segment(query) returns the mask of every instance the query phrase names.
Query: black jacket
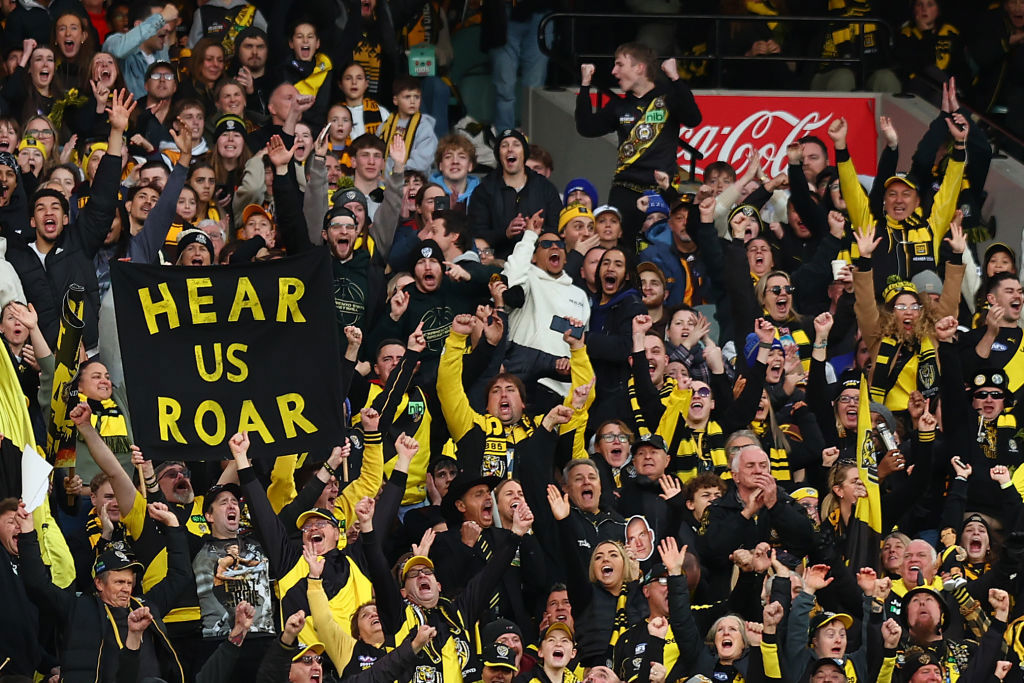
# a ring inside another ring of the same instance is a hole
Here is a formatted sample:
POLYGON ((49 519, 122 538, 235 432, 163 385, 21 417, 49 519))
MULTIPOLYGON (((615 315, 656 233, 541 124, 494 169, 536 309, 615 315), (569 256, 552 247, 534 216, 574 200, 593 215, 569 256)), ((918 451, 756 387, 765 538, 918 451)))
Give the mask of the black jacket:
MULTIPOLYGON (((398 680, 408 680, 417 657, 411 646, 415 631, 400 646, 380 658, 372 667, 352 676, 344 676, 345 683, 387 683, 398 680)), ((300 652, 298 646, 286 646, 278 638, 273 645, 269 646, 260 666, 255 683, 288 683, 292 658, 300 652)), ((327 681, 337 681, 337 678, 328 678, 327 681)))
MULTIPOLYGON (((61 657, 62 681, 66 683, 86 683, 111 682, 116 680, 119 659, 118 640, 123 641, 126 631, 115 637, 112 626, 116 621, 111 608, 94 595, 77 596, 52 584, 41 559, 37 535, 34 531, 19 536, 19 547, 25 583, 47 608, 55 612, 65 624, 61 657)), ((179 527, 163 529, 167 540, 167 575, 162 581, 148 591, 142 599, 132 597, 129 610, 144 606, 150 607, 154 620, 147 633, 152 639, 162 677, 167 681, 184 683, 185 678, 179 658, 169 638, 161 616, 173 607, 175 599, 193 579, 190 567, 184 529, 179 527)))
POLYGON ((806 513, 782 489, 778 489, 776 504, 771 508, 762 508, 754 518, 747 519, 742 516, 743 504, 739 497, 735 483, 730 480, 725 494, 714 502, 705 512, 705 519, 702 524, 699 550, 702 563, 723 578, 716 586, 727 594, 731 565, 729 555, 738 548, 752 549, 760 542, 783 544, 786 549, 799 557, 809 554, 813 550, 815 542, 813 523, 806 513))
POLYGON ((36 605, 29 597, 23 580, 17 572, 17 559, 9 555, 5 549, 0 549, 0 593, 4 596, 6 608, 0 621, 0 661, 10 658, 3 671, 12 675, 32 676, 33 672, 47 673, 51 667, 57 664, 53 657, 45 652, 39 640, 39 615, 36 605))
POLYGON ((669 626, 671 630, 664 641, 649 634, 647 621, 642 621, 634 625, 621 636, 614 647, 613 669, 622 681, 632 681, 635 677, 646 678, 650 669, 643 670, 642 664, 652 662, 664 662, 663 653, 666 645, 681 648, 682 644, 699 643, 702 639, 695 622, 692 618, 686 618, 690 611, 689 589, 686 574, 668 577, 669 626))
POLYGON ((509 224, 518 213, 527 219, 539 210, 544 210, 544 232, 557 232, 559 215, 562 208, 562 201, 556 188, 548 179, 527 168, 526 172, 527 182, 518 193, 504 182, 502 169, 498 168, 487 175, 473 192, 469 203, 468 216, 472 234, 485 238, 494 248, 496 257, 505 259, 511 252, 519 238, 511 239, 505 234, 509 224))
POLYGON ((44 265, 52 299, 55 305, 59 305, 70 284, 77 283, 85 288, 85 312, 82 339, 86 349, 94 348, 98 344, 99 288, 93 259, 103 245, 115 215, 121 174, 121 156, 106 155, 100 162, 93 181, 89 201, 80 211, 76 222, 65 226, 53 249, 45 256, 44 265))

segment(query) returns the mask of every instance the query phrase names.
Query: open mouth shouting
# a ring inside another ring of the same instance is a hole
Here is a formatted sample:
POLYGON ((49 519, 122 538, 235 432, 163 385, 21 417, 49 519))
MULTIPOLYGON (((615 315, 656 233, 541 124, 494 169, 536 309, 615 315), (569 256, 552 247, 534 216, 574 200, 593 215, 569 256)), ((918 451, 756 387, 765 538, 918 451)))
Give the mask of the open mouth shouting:
POLYGON ((774 307, 774 312, 780 316, 784 317, 788 314, 789 310, 790 301, 788 297, 784 295, 777 297, 774 307))
POLYGON ((548 262, 550 267, 557 270, 562 268, 562 255, 556 251, 550 254, 548 258, 548 262))

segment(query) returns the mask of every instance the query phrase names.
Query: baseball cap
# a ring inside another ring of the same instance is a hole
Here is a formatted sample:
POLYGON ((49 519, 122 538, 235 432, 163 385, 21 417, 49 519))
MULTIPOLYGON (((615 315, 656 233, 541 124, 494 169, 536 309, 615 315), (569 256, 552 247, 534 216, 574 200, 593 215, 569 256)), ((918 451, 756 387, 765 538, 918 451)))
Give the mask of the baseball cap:
POLYGON ((409 571, 414 567, 418 565, 424 565, 433 570, 435 565, 429 557, 418 555, 413 555, 403 564, 400 576, 403 584, 409 571))
POLYGON ((883 188, 887 188, 892 184, 898 182, 902 183, 914 190, 918 192, 918 187, 915 181, 907 173, 898 173, 886 179, 883 185, 883 188))
POLYGON ((105 551, 98 556, 94 562, 93 567, 93 576, 95 577, 105 572, 110 571, 128 569, 143 569, 143 564, 136 560, 134 554, 117 549, 105 551))
POLYGON ((923 293, 941 295, 943 286, 942 281, 936 272, 930 269, 921 271, 914 276, 911 281, 912 284, 918 292, 923 293))
POLYGON ((555 621, 547 627, 542 635, 541 640, 546 639, 556 631, 560 630, 567 634, 570 639, 574 641, 574 635, 572 630, 567 623, 560 621, 555 621))
POLYGON ((648 433, 643 435, 634 442, 631 450, 634 455, 642 446, 650 446, 667 452, 667 447, 663 437, 657 434, 652 434, 648 433))
POLYGON ((265 208, 257 204, 251 203, 244 207, 241 218, 241 224, 243 225, 253 216, 258 214, 263 216, 274 225, 274 219, 265 208))
POLYGON ((340 527, 341 525, 337 518, 333 514, 332 512, 323 508, 315 507, 300 514, 296 522, 296 527, 301 529, 306 521, 314 517, 324 519, 336 527, 340 527))
POLYGON ((648 571, 644 576, 642 585, 647 585, 661 578, 668 576, 668 571, 666 566, 663 563, 659 562, 652 565, 648 571))
POLYGON ((218 495, 223 492, 228 492, 234 495, 240 504, 243 499, 243 494, 239 485, 232 483, 225 484, 216 484, 210 488, 204 497, 203 508, 204 512, 209 511, 218 495))
POLYGON ((604 204, 606 205, 601 205, 595 208, 593 212, 595 219, 604 213, 610 212, 615 214, 621 221, 622 215, 620 210, 616 207, 608 204, 604 204))
POLYGON ((514 672, 518 671, 515 662, 515 652, 509 647, 501 643, 492 643, 487 644, 483 649, 482 654, 483 665, 489 667, 500 667, 509 669, 514 672))
POLYGON ((145 74, 147 79, 157 68, 166 68, 176 75, 178 74, 174 65, 168 61, 158 60, 147 67, 145 74))
POLYGON ((836 613, 828 611, 824 611, 816 615, 810 622, 810 633, 812 634, 821 628, 834 621, 838 621, 843 624, 844 628, 848 629, 852 626, 854 621, 852 616, 844 613, 836 613))
POLYGON ((325 647, 321 642, 315 642, 308 644, 304 644, 298 642, 299 652, 292 657, 292 662, 300 661, 301 657, 311 652, 321 655, 324 653, 325 647))

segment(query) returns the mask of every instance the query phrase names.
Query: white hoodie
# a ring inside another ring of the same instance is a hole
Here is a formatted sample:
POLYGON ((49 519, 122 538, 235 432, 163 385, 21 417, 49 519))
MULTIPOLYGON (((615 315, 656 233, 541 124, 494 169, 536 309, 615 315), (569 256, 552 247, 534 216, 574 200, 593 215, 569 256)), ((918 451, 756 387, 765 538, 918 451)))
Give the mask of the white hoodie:
POLYGON ((5 260, 5 256, 7 247, 7 241, 5 237, 0 237, 0 311, 8 303, 12 301, 17 301, 21 303, 27 303, 20 278, 12 265, 5 260))
MULTIPOLYGON (((564 271, 556 278, 531 262, 539 235, 527 229, 506 262, 503 273, 507 278, 509 287, 521 285, 525 293, 525 302, 522 308, 509 311, 509 339, 519 345, 540 350, 558 357, 569 357, 570 350, 561 333, 550 329, 553 316, 559 316, 579 319, 585 324, 589 322, 590 304, 585 292, 573 284, 572 278, 564 271)), ((571 384, 542 378, 541 382, 564 396, 569 390, 571 384)))

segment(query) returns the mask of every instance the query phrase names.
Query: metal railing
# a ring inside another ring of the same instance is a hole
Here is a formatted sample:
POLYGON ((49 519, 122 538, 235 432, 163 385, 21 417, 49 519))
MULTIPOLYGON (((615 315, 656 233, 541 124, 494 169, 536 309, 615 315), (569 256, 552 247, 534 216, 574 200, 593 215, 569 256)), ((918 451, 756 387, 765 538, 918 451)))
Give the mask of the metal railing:
POLYGON ((697 22, 712 24, 709 36, 709 52, 705 54, 675 55, 675 59, 683 61, 712 62, 714 67, 713 87, 722 89, 724 69, 726 62, 770 61, 849 65, 853 63, 859 64, 861 83, 865 82, 867 75, 864 40, 857 40, 858 50, 854 57, 814 57, 794 55, 768 55, 750 56, 726 54, 723 45, 723 26, 732 23, 763 23, 767 21, 783 23, 860 26, 871 24, 878 27, 876 34, 884 34, 888 46, 892 45, 894 33, 892 27, 886 20, 877 17, 801 16, 788 16, 768 17, 756 15, 693 14, 653 14, 557 12, 545 16, 538 28, 538 42, 541 50, 550 58, 560 61, 560 56, 553 53, 545 38, 545 33, 552 22, 569 21, 568 51, 576 63, 567 69, 574 72, 579 64, 592 60, 611 59, 612 53, 576 53, 577 23, 595 22, 666 23, 697 22))
MULTIPOLYGON (((724 36, 723 27, 731 23, 763 23, 767 21, 782 23, 860 26, 871 24, 878 27, 876 34, 885 38, 887 47, 892 47, 894 29, 885 19, 875 17, 805 16, 778 16, 706 14, 657 14, 554 12, 544 17, 538 28, 538 43, 541 51, 566 72, 578 76, 579 65, 588 62, 613 59, 613 53, 576 52, 577 32, 580 24, 601 22, 656 23, 698 22, 702 25, 694 31, 704 31, 708 23, 711 29, 707 34, 709 53, 668 55, 685 62, 710 62, 713 66, 713 79, 709 87, 724 88, 725 64, 744 62, 775 62, 858 65, 861 85, 866 82, 868 65, 864 58, 866 54, 864 40, 857 40, 857 55, 853 57, 832 57, 789 55, 765 55, 751 56, 728 54, 723 44, 724 36), (567 55, 556 53, 546 41, 546 33, 553 22, 568 22, 567 55)), ((962 101, 966 108, 991 134, 997 147, 1024 162, 1024 141, 1019 139, 989 113, 962 101)), ((618 97, 610 88, 600 85, 596 79, 592 85, 600 94, 612 97, 618 97)), ((694 149, 686 149, 691 156, 691 168, 695 165, 701 154, 694 149)), ((689 146, 681 140, 683 148, 689 146)))

